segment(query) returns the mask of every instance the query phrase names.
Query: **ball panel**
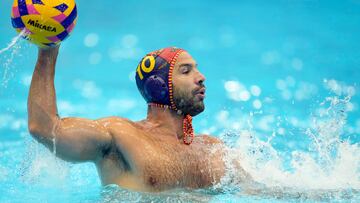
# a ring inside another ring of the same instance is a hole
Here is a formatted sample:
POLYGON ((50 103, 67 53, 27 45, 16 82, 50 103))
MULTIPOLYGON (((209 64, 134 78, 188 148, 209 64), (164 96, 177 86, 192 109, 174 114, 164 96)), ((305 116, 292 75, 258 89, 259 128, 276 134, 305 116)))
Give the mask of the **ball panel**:
POLYGON ((20 15, 21 16, 28 15, 28 12, 26 2, 25 0, 18 0, 18 7, 20 15))
POLYGON ((33 4, 29 4, 28 3, 27 8, 29 15, 31 14, 35 14, 39 15, 40 14, 34 6, 33 4))
POLYGON ((75 21, 65 30, 69 33, 71 33, 73 30, 76 24, 76 18, 75 21))
POLYGON ((63 22, 67 17, 67 16, 62 13, 58 15, 53 17, 51 17, 59 23, 63 22))
POLYGON ((25 25, 20 17, 18 18, 13 18, 11 19, 12 23, 12 26, 15 28, 24 28, 25 26, 25 25))
POLYGON ((61 4, 65 4, 68 8, 68 9, 72 10, 75 6, 76 5, 74 0, 62 0, 60 1, 56 1, 55 5, 53 6, 57 6, 61 4))
POLYGON ((63 3, 67 4, 70 8, 73 5, 75 5, 75 1, 73 0, 41 0, 44 4, 50 6, 50 7, 54 7, 59 5, 63 3))
POLYGON ((76 9, 76 5, 74 1, 72 0, 65 0, 61 1, 63 2, 68 6, 68 10, 67 8, 63 13, 66 15, 70 15, 74 8, 75 9, 76 9))
POLYGON ((35 4, 34 6, 35 8, 41 15, 51 17, 56 16, 61 14, 62 13, 58 10, 48 6, 49 5, 45 5, 35 4))
POLYGON ((47 37, 51 36, 55 36, 61 33, 65 30, 64 27, 55 20, 51 18, 47 18, 40 15, 29 15, 21 17, 21 18, 25 25, 31 32, 35 33, 40 36, 47 37))
POLYGON ((32 0, 25 0, 26 4, 28 5, 32 5, 33 4, 32 0))
POLYGON ((76 5, 68 17, 61 23, 65 29, 71 25, 73 23, 77 16, 77 12, 76 5))
POLYGON ((37 35, 31 34, 27 36, 27 39, 33 43, 38 44, 46 43, 50 43, 53 42, 45 37, 37 35))
POLYGON ((58 10, 63 13, 68 9, 68 6, 64 3, 61 4, 57 6, 53 7, 54 8, 58 10))
POLYGON ((21 16, 20 15, 18 7, 16 6, 17 7, 12 7, 11 17, 13 18, 17 18, 21 16))
POLYGON ((61 41, 57 36, 53 36, 51 37, 47 37, 47 39, 54 43, 56 43, 60 41, 61 41))
POLYGON ((38 4, 43 5, 45 4, 41 1, 43 0, 32 0, 32 4, 38 4))
POLYGON ((13 7, 17 7, 18 5, 18 0, 14 0, 13 5, 13 7))

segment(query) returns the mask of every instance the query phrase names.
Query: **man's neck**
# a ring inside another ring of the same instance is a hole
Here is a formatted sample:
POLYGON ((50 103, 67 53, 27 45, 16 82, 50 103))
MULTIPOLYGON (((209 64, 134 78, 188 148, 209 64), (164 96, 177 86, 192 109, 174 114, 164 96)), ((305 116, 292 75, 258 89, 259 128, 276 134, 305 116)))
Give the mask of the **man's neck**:
POLYGON ((175 111, 169 108, 160 107, 156 106, 148 105, 147 121, 156 124, 163 129, 165 129, 172 133, 176 134, 176 135, 178 139, 182 139, 184 135, 183 134, 183 125, 184 115, 180 114, 179 114, 175 111))

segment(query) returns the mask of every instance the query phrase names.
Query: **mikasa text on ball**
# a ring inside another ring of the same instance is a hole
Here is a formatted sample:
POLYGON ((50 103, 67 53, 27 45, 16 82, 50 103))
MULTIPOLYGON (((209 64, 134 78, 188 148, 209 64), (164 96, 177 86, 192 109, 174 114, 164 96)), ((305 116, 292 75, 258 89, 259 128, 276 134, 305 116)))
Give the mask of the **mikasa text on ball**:
POLYGON ((12 7, 11 18, 13 27, 19 32, 24 31, 24 37, 33 43, 41 47, 54 46, 58 44, 69 36, 75 26, 77 17, 77 8, 74 0, 15 0, 12 7))

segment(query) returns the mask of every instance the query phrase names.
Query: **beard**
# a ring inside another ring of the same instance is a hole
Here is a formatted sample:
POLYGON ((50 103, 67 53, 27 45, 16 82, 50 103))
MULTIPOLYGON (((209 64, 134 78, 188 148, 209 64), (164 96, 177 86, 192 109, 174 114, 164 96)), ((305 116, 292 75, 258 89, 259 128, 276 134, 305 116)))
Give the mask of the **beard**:
POLYGON ((183 90, 174 86, 174 102, 176 106, 176 108, 182 112, 182 114, 186 115, 188 114, 191 116, 195 116, 204 111, 205 107, 203 100, 198 99, 192 92, 191 90, 183 90))

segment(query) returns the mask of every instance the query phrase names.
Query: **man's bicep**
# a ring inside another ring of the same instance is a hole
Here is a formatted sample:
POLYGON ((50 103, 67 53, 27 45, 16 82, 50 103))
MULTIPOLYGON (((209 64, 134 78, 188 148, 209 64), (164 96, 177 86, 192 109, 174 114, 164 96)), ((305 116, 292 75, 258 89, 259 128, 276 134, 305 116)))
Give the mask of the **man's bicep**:
POLYGON ((99 121, 80 118, 64 118, 59 120, 54 130, 54 139, 56 150, 56 155, 65 160, 74 162, 91 161, 95 161, 102 153, 106 148, 110 146, 111 142, 111 136, 109 132, 102 122, 99 121))

